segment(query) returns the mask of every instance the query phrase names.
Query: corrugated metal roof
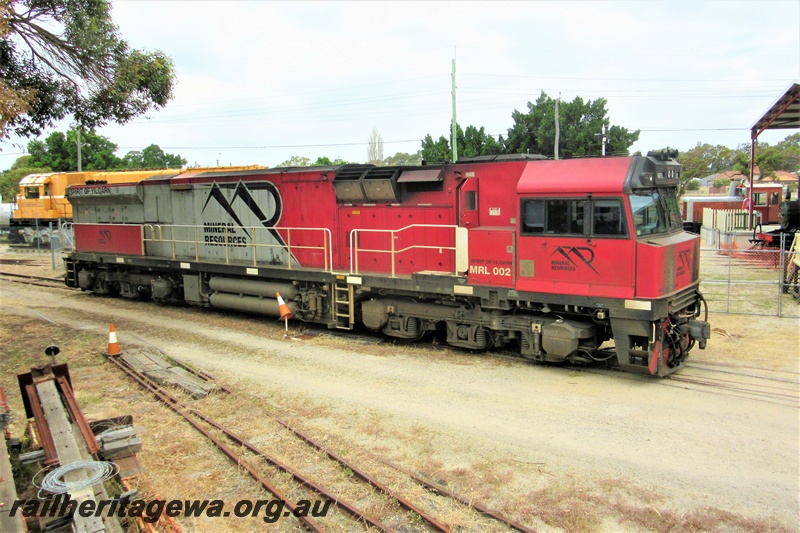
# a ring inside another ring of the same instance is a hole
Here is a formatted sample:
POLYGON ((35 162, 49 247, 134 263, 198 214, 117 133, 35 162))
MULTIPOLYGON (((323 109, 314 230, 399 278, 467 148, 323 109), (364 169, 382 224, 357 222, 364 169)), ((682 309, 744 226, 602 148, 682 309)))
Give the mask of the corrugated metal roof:
POLYGON ((764 131, 770 129, 800 129, 800 84, 794 83, 789 87, 751 128, 751 138, 755 138, 764 131))

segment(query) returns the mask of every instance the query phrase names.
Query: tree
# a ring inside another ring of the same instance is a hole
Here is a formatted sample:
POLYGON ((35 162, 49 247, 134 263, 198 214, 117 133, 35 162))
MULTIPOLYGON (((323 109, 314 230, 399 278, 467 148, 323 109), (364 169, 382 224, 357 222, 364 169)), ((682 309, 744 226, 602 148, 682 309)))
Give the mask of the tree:
POLYGON ((376 127, 373 127, 368 143, 367 156, 367 163, 381 166, 384 162, 384 154, 383 141, 376 127))
POLYGON ((277 167, 305 167, 310 166, 310 159, 307 157, 297 156, 293 156, 292 158, 277 165, 277 167))
MULTIPOLYGON (((755 164, 759 169, 762 176, 768 176, 777 170, 785 170, 792 165, 792 152, 793 154, 791 136, 784 140, 790 140, 786 145, 779 144, 775 147, 770 147, 768 143, 755 142, 755 164), (788 159, 784 158, 784 151, 788 149, 789 155, 788 159)), ((750 162, 751 146, 748 144, 740 144, 734 152, 733 157, 733 169, 738 171, 749 176, 750 168, 750 162)))
MULTIPOLYGON (((77 131, 69 130, 66 134, 59 132, 52 132, 44 141, 36 140, 29 141, 27 148, 32 157, 31 164, 35 166, 46 167, 58 172, 77 171, 77 131)), ((124 168, 123 160, 115 155, 117 145, 104 136, 98 135, 92 131, 81 132, 81 150, 82 170, 113 170, 124 168)))
POLYGON ((460 128, 457 128, 458 157, 473 157, 485 155, 495 155, 503 153, 504 148, 502 135, 497 139, 485 132, 483 126, 479 129, 474 126, 470 125, 466 129, 461 136, 460 128))
POLYGON ((736 151, 732 149, 719 145, 702 144, 698 142, 695 147, 682 153, 678 157, 678 161, 681 165, 681 177, 679 191, 680 195, 689 190, 688 186, 694 178, 702 178, 730 170, 734 167, 736 151))
POLYGON ((152 169, 175 168, 180 168, 187 163, 186 159, 174 154, 166 154, 158 145, 152 144, 141 151, 130 151, 122 158, 123 168, 132 170, 137 169, 152 169))
POLYGON ((325 156, 321 156, 314 162, 309 166, 338 166, 348 164, 352 164, 338 157, 333 160, 325 156))
POLYGON ((3 202, 13 202, 17 193, 19 192, 19 181, 26 175, 50 172, 51 168, 33 166, 32 155, 24 155, 17 159, 8 170, 4 171, 0 175, 0 196, 3 202))
MULTIPOLYGON (((600 136, 605 125, 607 138, 606 153, 614 155, 628 155, 628 148, 639 139, 639 130, 632 132, 620 126, 611 125, 606 115, 606 99, 600 98, 594 101, 585 101, 579 95, 571 102, 559 102, 559 156, 564 158, 598 156, 602 155, 602 140, 600 136)), ((528 113, 514 110, 512 114, 514 125, 508 131, 508 138, 505 143, 505 153, 523 153, 540 154, 550 157, 555 155, 555 100, 542 91, 535 104, 528 102, 528 113)))
POLYGON ((800 171, 800 132, 786 137, 783 141, 781 141, 773 147, 768 146, 756 148, 756 163, 759 167, 763 175, 768 176, 776 171, 785 170, 795 172, 800 171))
POLYGON ((721 173, 732 168, 735 160, 735 150, 719 145, 713 146, 709 144, 704 144, 698 143, 695 147, 680 154, 678 160, 682 167, 682 177, 686 180, 694 178, 703 178, 711 174, 721 173))
POLYGON ((800 172, 800 133, 796 133, 787 137, 776 145, 784 151, 784 170, 795 172, 800 172))
POLYGON ((312 163, 310 158, 301 156, 293 156, 293 157, 277 165, 277 168, 284 167, 301 167, 324 166, 338 166, 352 163, 344 160, 338 157, 333 160, 325 156, 318 157, 317 160, 312 163))
POLYGON ((392 156, 387 157, 384 161, 384 164, 388 166, 420 166, 422 159, 422 155, 420 150, 414 154, 410 154, 402 152, 399 152, 392 156))
POLYGON ((24 137, 39 135, 44 129, 68 115, 72 116, 77 124, 88 130, 109 122, 125 123, 153 108, 162 108, 171 98, 176 76, 172 60, 161 51, 132 50, 121 37, 111 17, 109 1, 103 0, 4 0, 0 7, 0 108, 3 112, 0 121, 0 139, 8 138, 11 132, 24 137))
POLYGON ((422 148, 420 152, 423 160, 430 162, 440 162, 449 161, 452 157, 452 152, 449 141, 444 136, 440 136, 438 140, 434 141, 431 135, 428 133, 422 142, 422 148))
MULTIPOLYGON (((486 133, 484 127, 467 126, 466 130, 462 130, 461 126, 456 124, 456 137, 458 149, 458 157, 474 157, 484 155, 495 155, 503 153, 504 143, 502 136, 497 139, 486 133)), ((431 136, 427 135, 422 143, 421 157, 427 161, 449 161, 452 157, 452 151, 450 142, 445 136, 441 136, 437 141, 433 141, 431 136)))

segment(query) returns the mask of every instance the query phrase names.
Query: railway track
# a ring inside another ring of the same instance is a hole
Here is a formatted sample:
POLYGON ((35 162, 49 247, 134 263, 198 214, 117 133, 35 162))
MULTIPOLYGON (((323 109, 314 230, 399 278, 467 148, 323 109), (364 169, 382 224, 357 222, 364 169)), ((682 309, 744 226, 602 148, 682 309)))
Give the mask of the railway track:
MULTIPOLYGON (((372 528, 385 532, 391 532, 396 530, 374 518, 297 470, 285 464, 279 459, 268 454, 215 420, 195 409, 185 406, 182 401, 144 375, 129 367, 116 357, 108 357, 109 361, 147 390, 168 407, 187 421, 199 432, 213 443, 228 459, 246 470, 248 474, 278 499, 286 502, 287 516, 293 516, 298 505, 272 483, 238 452, 233 447, 245 450, 275 468, 290 475, 296 483, 330 501, 363 528, 372 528), (222 438, 214 434, 212 430, 216 431, 222 438), (234 445, 226 444, 223 438, 234 445)), ((285 428, 314 450, 321 452, 360 481, 390 499, 425 523, 425 531, 452 532, 451 528, 418 505, 412 502, 345 458, 326 447, 280 418, 270 416, 273 420, 285 428)), ((528 533, 533 533, 532 529, 511 520, 499 513, 459 495, 438 484, 430 482, 387 461, 380 461, 406 475, 432 493, 449 498, 503 524, 512 530, 528 533)), ((325 531, 322 525, 308 516, 295 516, 304 528, 316 532, 325 531)))
POLYGON ((741 366, 699 361, 688 363, 683 371, 668 377, 670 381, 694 385, 697 390, 712 390, 734 396, 791 407, 800 408, 800 374, 793 371, 786 371, 757 367, 741 366))
POLYGON ((65 286, 63 277, 54 277, 34 276, 0 271, 0 278, 17 283, 54 288, 60 288, 72 291, 73 289, 65 286))
POLYGON ((620 372, 619 370, 588 366, 576 370, 580 372, 593 373, 635 381, 651 381, 658 386, 669 386, 701 392, 734 397, 789 407, 800 408, 800 381, 796 372, 734 365, 725 365, 703 362, 694 363, 690 362, 681 370, 662 379, 620 372))
MULTIPOLYGON (((606 363, 602 362, 572 367, 577 372, 597 373, 635 381, 653 381, 659 385, 683 388, 691 388, 700 392, 709 392, 791 407, 800 408, 800 372, 699 360, 695 362, 690 358, 683 369, 662 379, 650 376, 625 373, 606 363)), ((519 356, 491 352, 490 356, 523 362, 527 361, 519 356)))

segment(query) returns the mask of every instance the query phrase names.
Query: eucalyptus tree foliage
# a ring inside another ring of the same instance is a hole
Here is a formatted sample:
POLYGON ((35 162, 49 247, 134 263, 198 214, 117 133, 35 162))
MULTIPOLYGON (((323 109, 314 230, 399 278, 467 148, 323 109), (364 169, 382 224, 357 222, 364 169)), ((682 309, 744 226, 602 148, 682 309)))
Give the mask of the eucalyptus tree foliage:
MULTIPOLYGON (((44 140, 35 139, 28 142, 27 149, 32 158, 29 164, 40 167, 46 167, 55 172, 77 171, 77 130, 70 130, 65 133, 56 131, 47 136, 44 140)), ((86 171, 116 170, 122 168, 122 160, 114 154, 118 146, 108 138, 91 131, 84 131, 81 135, 81 147, 82 169, 86 171)))
MULTIPOLYGON (((543 92, 535 102, 528 102, 526 111, 514 110, 511 115, 514 124, 507 130, 507 136, 489 134, 483 127, 469 126, 464 131, 458 124, 456 130, 459 158, 503 154, 540 154, 549 157, 555 157, 556 129, 556 101, 543 92)), ((631 131, 621 126, 611 124, 607 114, 605 99, 585 100, 578 96, 571 102, 558 102, 558 142, 560 158, 588 157, 599 156, 603 154, 603 132, 605 127, 606 155, 628 155, 629 149, 639 138, 639 131, 631 131)), ((436 140, 429 134, 422 141, 422 156, 427 161, 446 161, 452 159, 450 138, 443 135, 436 140)))
MULTIPOLYGON (((603 151, 603 129, 605 125, 606 155, 628 155, 628 149, 639 139, 639 131, 631 131, 621 126, 611 125, 606 109, 607 99, 599 98, 593 101, 576 96, 572 102, 559 101, 558 123, 559 127, 559 158, 566 158, 601 156, 603 151)), ((555 153, 556 123, 556 100, 552 98, 542 91, 535 103, 528 102, 526 112, 516 110, 511 114, 515 124, 508 130, 508 137, 505 143, 505 153, 525 153, 538 154, 553 157, 555 153)))
POLYGON ((166 153, 157 144, 152 144, 140 151, 129 151, 122 159, 123 168, 130 170, 155 169, 163 169, 170 168, 179 169, 186 165, 187 160, 179 155, 166 153))
MULTIPOLYGON (((456 135, 459 158, 473 157, 487 155, 496 155, 504 153, 504 142, 501 134, 496 140, 491 134, 486 132, 484 127, 467 126, 466 131, 456 124, 456 135)), ((422 141, 422 148, 419 152, 424 160, 430 162, 440 162, 452 160, 452 152, 450 139, 442 135, 435 141, 429 133, 422 141)))
POLYGON ((25 137, 37 136, 46 128, 68 116, 73 117, 75 125, 90 130, 109 122, 124 123, 151 110, 164 107, 171 98, 176 76, 172 60, 162 51, 133 50, 122 37, 112 19, 110 3, 104 0, 2 0, 0 6, 0 108, 4 112, 0 121, 0 139, 5 139, 12 133, 25 137))

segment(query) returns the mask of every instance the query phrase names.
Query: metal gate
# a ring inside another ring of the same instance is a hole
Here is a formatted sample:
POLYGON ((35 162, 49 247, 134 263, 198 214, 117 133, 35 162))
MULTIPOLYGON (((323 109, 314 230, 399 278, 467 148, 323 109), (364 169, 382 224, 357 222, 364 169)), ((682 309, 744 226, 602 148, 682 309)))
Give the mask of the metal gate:
POLYGON ((711 228, 702 228, 700 268, 701 290, 709 306, 709 310, 715 312, 799 318, 800 314, 798 286, 798 267, 793 260, 793 256, 782 246, 778 249, 755 249, 744 234, 732 232, 728 233, 711 228))

